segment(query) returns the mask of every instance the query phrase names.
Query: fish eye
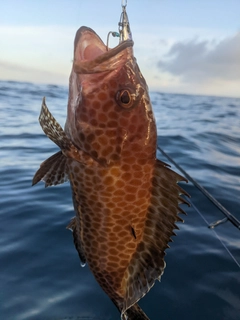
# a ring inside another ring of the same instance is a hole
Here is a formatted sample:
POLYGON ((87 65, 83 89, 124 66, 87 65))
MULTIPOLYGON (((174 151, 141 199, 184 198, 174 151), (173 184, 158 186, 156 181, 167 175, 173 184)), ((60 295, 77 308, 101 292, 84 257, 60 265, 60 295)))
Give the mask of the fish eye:
POLYGON ((120 99, 122 103, 128 105, 130 103, 131 99, 131 97, 128 91, 126 90, 124 90, 120 95, 120 99))
POLYGON ((120 106, 127 109, 131 107, 133 103, 133 99, 134 100, 131 93, 126 89, 122 89, 124 90, 119 91, 116 96, 116 99, 117 101, 120 106))

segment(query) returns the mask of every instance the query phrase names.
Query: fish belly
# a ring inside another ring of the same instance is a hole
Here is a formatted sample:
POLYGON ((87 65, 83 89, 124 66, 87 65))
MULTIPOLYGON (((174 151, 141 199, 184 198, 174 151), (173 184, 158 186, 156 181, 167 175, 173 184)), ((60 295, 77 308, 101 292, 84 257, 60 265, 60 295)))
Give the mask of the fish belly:
POLYGON ((125 287, 124 274, 139 243, 142 239, 145 222, 151 195, 153 164, 150 160, 146 165, 140 165, 137 161, 130 163, 119 163, 106 168, 97 165, 85 166, 75 161, 70 160, 69 166, 70 170, 70 178, 74 195, 78 204, 76 215, 81 220, 80 237, 87 263, 100 284, 108 294, 110 289, 114 293, 120 296, 124 296, 125 292, 125 287))

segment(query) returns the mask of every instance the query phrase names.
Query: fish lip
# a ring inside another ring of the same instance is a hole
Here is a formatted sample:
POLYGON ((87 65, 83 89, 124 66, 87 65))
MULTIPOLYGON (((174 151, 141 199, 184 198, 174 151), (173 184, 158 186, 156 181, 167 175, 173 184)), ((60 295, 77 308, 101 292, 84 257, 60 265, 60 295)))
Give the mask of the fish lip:
POLYGON ((110 64, 110 60, 119 54, 127 48, 132 47, 135 43, 131 40, 126 40, 121 42, 115 47, 111 49, 106 46, 96 32, 90 28, 85 26, 81 26, 78 30, 75 37, 74 46, 74 61, 73 68, 76 73, 88 74, 91 73, 107 71, 111 69, 111 67, 106 65, 106 62, 110 64), (85 54, 86 50, 91 46, 93 47, 92 51, 88 49, 88 54, 85 54), (91 52, 96 51, 96 54, 91 52))

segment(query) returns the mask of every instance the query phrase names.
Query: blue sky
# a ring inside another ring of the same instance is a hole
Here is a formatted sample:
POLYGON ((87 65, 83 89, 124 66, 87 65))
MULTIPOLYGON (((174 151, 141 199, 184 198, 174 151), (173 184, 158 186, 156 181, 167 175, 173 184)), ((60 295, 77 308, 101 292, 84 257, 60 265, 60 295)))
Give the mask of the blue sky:
MULTIPOLYGON (((158 90, 164 92, 223 95, 240 97, 240 0, 128 0, 127 9, 135 44, 134 51, 140 67, 148 83, 150 90, 158 90)), ((32 0, 9 0, 0 2, 0 79, 7 80, 30 81, 40 83, 51 83, 67 85, 73 57, 73 42, 76 30, 83 25, 93 28, 105 42, 109 31, 117 31, 121 8, 121 0, 32 0)), ((111 39, 110 46, 117 45, 116 39, 111 39)))

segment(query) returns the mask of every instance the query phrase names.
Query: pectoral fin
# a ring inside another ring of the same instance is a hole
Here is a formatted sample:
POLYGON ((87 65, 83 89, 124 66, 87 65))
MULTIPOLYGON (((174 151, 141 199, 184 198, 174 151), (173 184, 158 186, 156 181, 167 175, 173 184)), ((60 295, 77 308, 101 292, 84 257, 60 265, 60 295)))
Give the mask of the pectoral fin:
POLYGON ((43 162, 38 170, 35 174, 33 179, 32 184, 33 185, 37 184, 40 180, 45 181, 45 187, 61 184, 68 181, 68 177, 67 158, 63 155, 61 151, 59 151, 43 162))
POLYGON ((59 184, 68 181, 68 175, 67 158, 72 159, 82 164, 87 164, 92 160, 89 155, 85 154, 83 151, 76 148, 66 134, 60 125, 52 115, 48 109, 45 102, 45 96, 42 102, 42 106, 40 114, 39 119, 40 124, 44 132, 54 143, 58 145, 61 150, 46 160, 42 163, 39 169, 34 176, 32 184, 34 185, 41 180, 45 181, 45 185, 46 187, 59 184))

